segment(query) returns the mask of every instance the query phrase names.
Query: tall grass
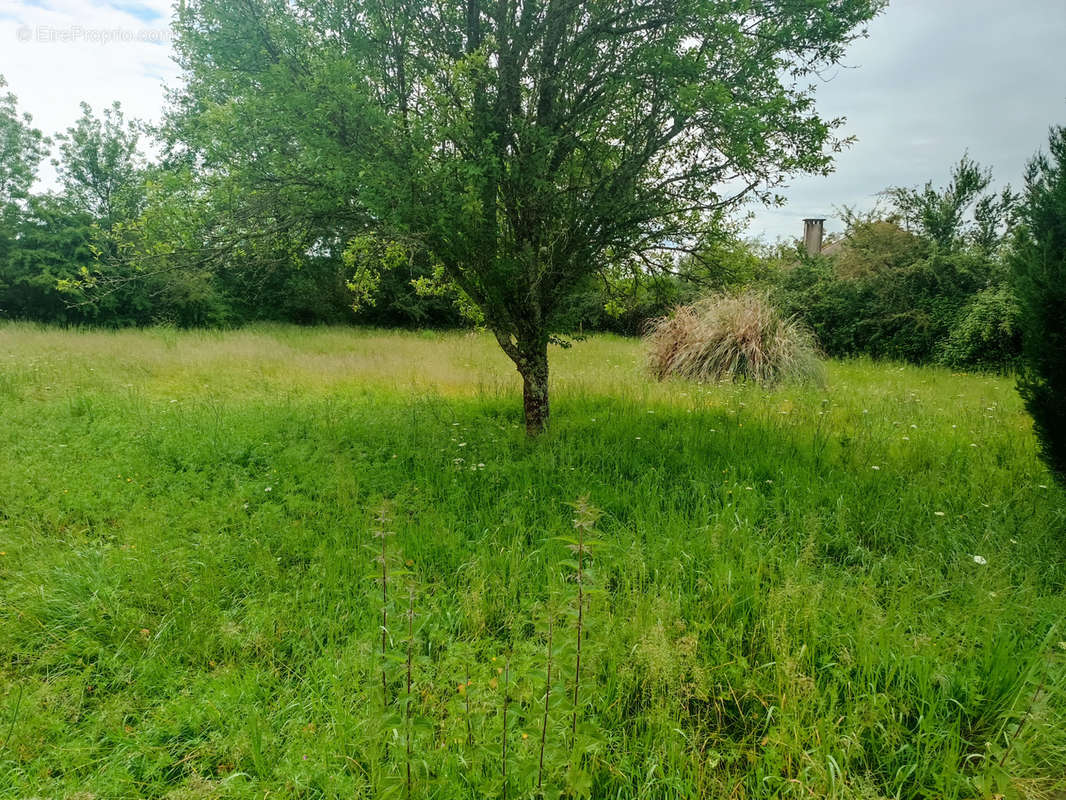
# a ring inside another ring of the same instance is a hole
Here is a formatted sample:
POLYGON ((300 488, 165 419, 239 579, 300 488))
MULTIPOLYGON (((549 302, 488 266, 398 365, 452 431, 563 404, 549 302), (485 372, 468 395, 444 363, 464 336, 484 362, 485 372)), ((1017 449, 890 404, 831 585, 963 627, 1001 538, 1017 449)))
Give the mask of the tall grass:
POLYGON ((641 342, 599 336, 556 355, 554 429, 536 443, 523 435, 517 383, 487 337, 271 328, 225 334, 64 332, 9 325, 0 331, 0 624, 0 797, 327 798, 530 796, 537 788, 580 798, 897 798, 1052 797, 1066 789, 1066 500, 1037 458, 1029 420, 1007 379, 860 361, 828 364, 825 386, 647 382, 641 342), (593 547, 582 559, 581 683, 575 709, 576 620, 562 611, 577 594, 572 500, 584 494, 601 510, 593 547), (382 645, 381 628, 405 615, 419 612, 382 645), (546 610, 555 610, 549 677, 546 610), (389 594, 382 595, 382 541, 389 594), (387 500, 391 519, 375 519, 387 500))
POLYGON ((822 382, 824 375, 813 334, 795 318, 783 318, 763 294, 749 291, 741 294, 718 294, 676 309, 670 315, 651 321, 646 334, 651 372, 660 380, 672 376, 701 381, 750 380, 769 388, 783 382, 822 382))

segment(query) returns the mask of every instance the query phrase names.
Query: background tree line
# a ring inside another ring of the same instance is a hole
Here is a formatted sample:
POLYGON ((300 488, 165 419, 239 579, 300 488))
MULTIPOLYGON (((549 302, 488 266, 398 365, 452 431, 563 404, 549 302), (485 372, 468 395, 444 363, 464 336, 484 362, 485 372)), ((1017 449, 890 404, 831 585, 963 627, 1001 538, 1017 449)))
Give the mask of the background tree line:
MULTIPOLYGON (((179 146, 189 132, 172 123, 151 131, 124 116, 118 103, 98 114, 84 104, 78 122, 51 142, 19 111, 14 94, 5 93, 0 106, 0 317, 65 324, 231 326, 257 321, 447 327, 472 325, 478 318, 456 293, 434 281, 433 264, 415 254, 389 253, 387 244, 357 236, 362 221, 339 219, 335 202, 303 187, 260 193, 237 192, 232 181, 205 181, 188 149, 179 146), (51 191, 33 192, 40 165, 50 156, 59 182, 51 191), (148 161, 142 148, 148 138, 158 142, 159 157, 148 161)), ((829 356, 865 355, 963 368, 1004 369, 1014 365, 1021 349, 1020 313, 1007 262, 1019 212, 1019 198, 1009 189, 991 193, 992 174, 964 155, 945 187, 889 188, 879 209, 861 214, 844 209, 845 234, 830 238, 822 255, 809 256, 798 243, 767 244, 741 240, 738 226, 720 219, 721 235, 696 254, 676 259, 671 270, 606 269, 583 277, 560 307, 563 328, 638 335, 647 322, 712 289, 761 287, 785 312, 806 321, 829 356)))

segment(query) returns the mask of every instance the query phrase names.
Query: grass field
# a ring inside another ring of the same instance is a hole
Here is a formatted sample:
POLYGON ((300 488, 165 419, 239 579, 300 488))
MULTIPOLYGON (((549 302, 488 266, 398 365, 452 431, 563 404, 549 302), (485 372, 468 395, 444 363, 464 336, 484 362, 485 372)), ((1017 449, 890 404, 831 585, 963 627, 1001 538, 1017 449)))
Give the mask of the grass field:
POLYGON ((1034 439, 1011 380, 865 362, 831 363, 826 387, 764 393, 753 387, 647 382, 639 342, 599 336, 553 353, 553 424, 547 436, 528 442, 521 427, 517 377, 488 336, 277 327, 233 332, 70 332, 11 325, 0 327, 0 798, 481 798, 571 795, 598 798, 947 798, 1066 797, 1066 499, 1036 459, 1034 439), (603 515, 575 530, 572 502, 584 494, 603 515), (388 577, 383 657, 381 547, 388 577))

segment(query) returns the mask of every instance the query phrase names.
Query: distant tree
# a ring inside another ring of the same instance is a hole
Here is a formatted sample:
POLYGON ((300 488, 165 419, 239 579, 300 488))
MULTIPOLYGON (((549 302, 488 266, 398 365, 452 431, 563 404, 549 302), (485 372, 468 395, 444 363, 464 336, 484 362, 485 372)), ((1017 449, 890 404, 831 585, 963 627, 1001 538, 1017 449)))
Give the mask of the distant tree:
POLYGON ((534 435, 548 422, 548 344, 566 324, 566 302, 595 271, 614 265, 645 271, 673 268, 676 254, 699 252, 729 210, 749 197, 772 201, 774 190, 788 174, 829 171, 838 120, 824 120, 814 109, 811 76, 841 59, 845 48, 884 4, 881 0, 610 0, 390 0, 310 0, 306 2, 187 0, 179 14, 177 51, 188 80, 172 117, 191 156, 215 175, 232 180, 248 197, 290 197, 286 212, 320 217, 323 210, 362 226, 366 232, 429 254, 439 278, 457 287, 476 308, 523 378, 526 429, 534 435))
POLYGON ((896 187, 886 190, 884 194, 891 199, 895 209, 909 229, 933 242, 942 250, 953 250, 969 244, 985 254, 993 254, 1007 233, 1018 199, 1008 185, 999 195, 986 193, 992 181, 991 171, 983 168, 965 154, 953 168, 948 186, 935 188, 930 180, 921 189, 896 187))
POLYGON ((1045 462, 1061 483, 1066 483, 1066 127, 1055 127, 1050 131, 1049 152, 1039 154, 1028 164, 1024 200, 1021 211, 1022 222, 1010 260, 1021 311, 1023 354, 1023 370, 1019 380, 1019 390, 1033 419, 1045 462))
POLYGON ((126 121, 118 101, 104 110, 102 117, 97 117, 87 103, 81 103, 82 116, 65 133, 57 135, 59 157, 53 160, 66 196, 78 209, 93 216, 103 230, 110 231, 117 224, 136 215, 143 200, 143 157, 139 151, 140 125, 135 121, 126 121))
POLYGON ((8 85, 0 75, 0 318, 15 316, 14 308, 21 307, 21 299, 17 298, 14 283, 21 275, 17 266, 20 233, 25 221, 31 188, 36 178, 38 165, 47 154, 49 142, 38 129, 33 127, 30 114, 19 113, 17 97, 12 93, 3 91, 8 85))
POLYGON ((791 254, 792 269, 783 270, 777 283, 776 299, 790 313, 800 316, 815 331, 824 350, 831 355, 865 354, 922 363, 937 361, 960 369, 1003 370, 1013 368, 1019 350, 1017 311, 1004 262, 1004 243, 1016 221, 1018 199, 1009 187, 998 194, 990 193, 991 173, 965 155, 952 169, 949 184, 936 188, 930 180, 921 188, 890 188, 882 192, 892 204, 861 213, 845 207, 838 212, 846 224, 845 235, 815 258, 801 252, 791 254))
MULTIPOLYGON (((0 93, 0 210, 27 199, 31 187, 35 180, 39 163, 47 155, 49 140, 37 129, 32 127, 32 117, 27 113, 20 114, 17 109, 17 98, 12 92, 0 93)), ((0 92, 8 86, 6 80, 0 74, 0 92)))

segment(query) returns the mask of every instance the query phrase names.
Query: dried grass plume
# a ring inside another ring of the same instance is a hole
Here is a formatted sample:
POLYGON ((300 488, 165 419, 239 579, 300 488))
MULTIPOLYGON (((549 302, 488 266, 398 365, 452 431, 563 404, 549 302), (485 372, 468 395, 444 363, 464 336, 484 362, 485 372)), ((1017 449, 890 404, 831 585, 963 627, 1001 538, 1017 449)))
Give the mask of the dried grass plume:
POLYGON ((769 388, 783 382, 824 382, 824 372, 814 335, 796 318, 785 318, 774 308, 765 294, 750 291, 739 294, 716 294, 689 305, 677 307, 672 314, 649 321, 645 337, 649 352, 649 367, 659 381, 672 376, 698 381, 751 380, 769 388))

